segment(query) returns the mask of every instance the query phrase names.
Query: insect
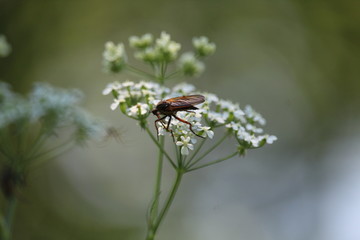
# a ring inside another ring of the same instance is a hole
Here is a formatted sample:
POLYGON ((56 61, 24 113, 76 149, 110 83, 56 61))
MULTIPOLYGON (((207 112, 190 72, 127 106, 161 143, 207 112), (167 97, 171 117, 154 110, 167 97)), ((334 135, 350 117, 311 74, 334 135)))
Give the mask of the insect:
POLYGON ((176 112, 180 111, 193 112, 189 110, 195 110, 199 109, 193 105, 196 105, 205 102, 205 97, 201 95, 188 95, 190 96, 185 96, 172 98, 165 100, 160 101, 156 106, 152 112, 158 119, 154 123, 158 134, 157 122, 161 121, 160 122, 167 131, 170 131, 174 139, 172 131, 173 130, 169 130, 171 120, 174 118, 184 123, 189 125, 189 128, 192 133, 199 137, 204 138, 193 131, 191 123, 176 116, 176 112), (169 117, 166 128, 163 121, 164 120, 169 117))

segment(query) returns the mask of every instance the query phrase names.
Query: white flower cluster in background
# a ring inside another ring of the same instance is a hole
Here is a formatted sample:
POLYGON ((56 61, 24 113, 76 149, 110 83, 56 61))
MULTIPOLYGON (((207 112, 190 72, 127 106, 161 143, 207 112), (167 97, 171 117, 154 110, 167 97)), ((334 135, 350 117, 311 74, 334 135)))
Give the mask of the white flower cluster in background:
POLYGON ((79 106, 83 97, 82 93, 77 90, 70 90, 55 88, 45 83, 35 83, 33 89, 28 97, 24 97, 11 91, 9 85, 0 81, 0 132, 4 133, 8 127, 22 128, 25 126, 40 125, 43 130, 43 134, 48 135, 55 135, 61 129, 65 127, 71 127, 73 130, 73 138, 78 142, 82 142, 90 138, 100 138, 106 136, 106 129, 105 125, 93 117, 79 106))
POLYGON ((0 35, 0 57, 5 57, 9 55, 11 51, 11 47, 9 43, 7 41, 5 36, 4 35, 0 35))
MULTIPOLYGON (((159 101, 175 97, 194 94, 202 94, 205 98, 205 102, 195 106, 200 109, 189 112, 179 111, 176 115, 177 117, 191 123, 193 132, 205 138, 214 138, 214 129, 222 127, 231 135, 233 135, 239 144, 246 149, 261 147, 265 144, 270 144, 276 140, 276 136, 264 134, 261 127, 265 125, 265 119, 248 105, 243 111, 236 103, 218 98, 215 94, 198 92, 194 86, 190 84, 184 83, 179 84, 170 89, 153 82, 141 81, 137 83, 129 81, 122 82, 124 83, 116 82, 107 85, 103 92, 104 96, 112 93, 114 100, 110 107, 113 110, 120 108, 121 112, 129 117, 141 121, 140 125, 144 127, 151 112, 159 101)), ((169 116, 161 122, 158 122, 157 131, 159 135, 164 135, 168 132, 174 136, 176 145, 181 146, 181 153, 185 155, 189 154, 189 150, 193 150, 196 143, 199 137, 192 133, 188 124, 182 122, 172 117, 169 127, 170 132, 166 129, 168 124, 169 116)), ((158 119, 154 116, 150 121, 158 119)))

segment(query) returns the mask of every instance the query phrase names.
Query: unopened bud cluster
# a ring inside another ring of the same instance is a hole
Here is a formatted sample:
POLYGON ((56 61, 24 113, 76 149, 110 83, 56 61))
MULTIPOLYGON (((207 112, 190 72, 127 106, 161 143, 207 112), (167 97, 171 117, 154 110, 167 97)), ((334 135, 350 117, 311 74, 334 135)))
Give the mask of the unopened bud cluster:
POLYGON ((107 42, 105 45, 105 50, 103 54, 103 61, 104 67, 106 71, 116 73, 121 71, 126 65, 127 59, 124 46, 122 43, 117 44, 117 45, 112 42, 107 42))
MULTIPOLYGON (((175 62, 174 72, 187 76, 199 76, 205 69, 203 58, 211 55, 215 52, 216 48, 215 44, 210 42, 207 37, 194 38, 193 43, 194 51, 180 54, 181 44, 172 40, 170 35, 163 31, 158 38, 155 39, 152 35, 148 33, 141 36, 131 36, 129 39, 129 46, 134 49, 134 57, 139 60, 148 64, 157 71, 157 77, 165 78, 164 73, 170 63, 175 62)), ((122 70, 126 69, 126 66, 129 66, 128 70, 132 69, 127 60, 124 45, 123 43, 115 44, 112 42, 107 42, 105 45, 105 50, 103 54, 103 62, 104 67, 107 72, 117 73, 122 70)))

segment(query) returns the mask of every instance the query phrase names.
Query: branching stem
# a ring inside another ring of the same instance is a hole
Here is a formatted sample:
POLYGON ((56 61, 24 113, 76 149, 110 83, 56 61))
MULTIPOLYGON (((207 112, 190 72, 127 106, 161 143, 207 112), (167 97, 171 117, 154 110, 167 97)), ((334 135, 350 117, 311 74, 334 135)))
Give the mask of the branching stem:
POLYGON ((229 159, 237 155, 238 153, 239 152, 234 152, 234 153, 230 155, 223 158, 217 159, 219 160, 212 161, 208 163, 188 169, 187 172, 189 172, 203 168, 209 166, 216 164, 229 159))
POLYGON ((155 137, 151 132, 147 126, 145 126, 145 129, 148 134, 152 140, 160 150, 161 151, 162 151, 165 156, 169 161, 169 162, 172 166, 172 167, 176 169, 177 168, 175 163, 174 162, 165 150, 160 144, 155 137))

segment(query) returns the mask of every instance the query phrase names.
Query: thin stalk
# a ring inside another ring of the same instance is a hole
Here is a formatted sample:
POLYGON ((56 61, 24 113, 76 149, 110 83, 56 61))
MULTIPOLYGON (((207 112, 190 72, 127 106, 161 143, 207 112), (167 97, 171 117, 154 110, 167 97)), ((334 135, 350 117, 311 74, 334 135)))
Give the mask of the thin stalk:
POLYGON ((179 167, 180 165, 180 161, 181 157, 180 153, 179 149, 180 150, 178 146, 175 144, 174 144, 176 155, 177 160, 178 164, 179 167))
POLYGON ((199 146, 197 147, 195 151, 192 155, 189 160, 185 165, 185 167, 188 167, 191 163, 191 162, 195 157, 196 156, 203 146, 206 140, 207 139, 202 139, 199 146))
POLYGON ((17 203, 17 199, 15 197, 11 197, 8 201, 8 203, 5 214, 4 218, 2 220, 2 240, 10 240, 12 237, 12 225, 16 207, 17 203))
POLYGON ((150 78, 151 79, 155 79, 155 76, 139 69, 135 67, 128 65, 127 64, 126 69, 129 71, 136 74, 141 76, 150 78))
MULTIPOLYGON (((159 200, 160 196, 161 186, 162 173, 163 163, 164 152, 159 149, 158 162, 157 170, 157 174, 154 192, 154 202, 150 213, 151 219, 151 221, 154 221, 158 213, 159 200)), ((163 149, 165 141, 165 140, 164 136, 161 136, 160 139, 160 144, 163 149)))
POLYGON ((190 168, 195 165, 195 164, 201 160, 211 152, 217 147, 227 138, 229 134, 227 133, 225 133, 223 137, 216 143, 204 153, 196 160, 194 161, 190 164, 189 163, 187 167, 190 168))
POLYGON ((166 76, 166 79, 170 79, 178 77, 176 76, 182 73, 180 72, 182 71, 176 70, 178 71, 175 71, 171 73, 166 76))
POLYGON ((159 150, 163 152, 165 156, 169 161, 172 166, 176 169, 177 168, 176 165, 168 154, 165 150, 156 139, 147 126, 146 125, 145 129, 148 134, 152 140, 156 145, 159 149, 159 150))
POLYGON ((69 146, 71 146, 73 144, 73 140, 72 142, 70 138, 69 140, 62 143, 50 149, 46 150, 43 152, 36 152, 36 155, 35 153, 31 156, 29 156, 29 160, 36 159, 44 156, 48 154, 52 153, 57 150, 59 149, 66 148, 69 146))
POLYGON ((162 85, 164 85, 165 79, 166 79, 165 74, 167 66, 167 63, 163 62, 161 62, 159 68, 158 70, 157 68, 157 72, 156 74, 158 82, 162 85))
POLYGON ((55 159, 60 156, 69 151, 73 148, 74 148, 74 146, 73 144, 69 144, 67 145, 62 147, 60 151, 56 152, 53 152, 57 149, 52 150, 54 151, 52 152, 48 152, 43 155, 36 158, 34 158, 34 162, 32 163, 32 167, 37 167, 47 161, 52 160, 50 159, 55 159), (53 155, 48 156, 44 156, 49 154, 51 153, 53 155))
POLYGON ((182 177, 184 173, 183 169, 177 169, 177 173, 176 178, 171 189, 162 209, 161 210, 157 219, 156 220, 155 224, 149 230, 146 237, 146 240, 153 240, 160 225, 168 211, 173 201, 177 191, 180 185, 182 177))
POLYGON ((196 167, 188 169, 187 172, 193 171, 199 169, 209 166, 216 164, 229 159, 237 155, 239 153, 237 152, 234 153, 226 157, 213 161, 210 162, 196 167))
POLYGON ((49 139, 49 136, 44 134, 44 135, 40 133, 39 134, 34 141, 32 146, 29 150, 28 157, 29 155, 28 159, 31 159, 34 155, 38 154, 38 152, 46 141, 49 139))

